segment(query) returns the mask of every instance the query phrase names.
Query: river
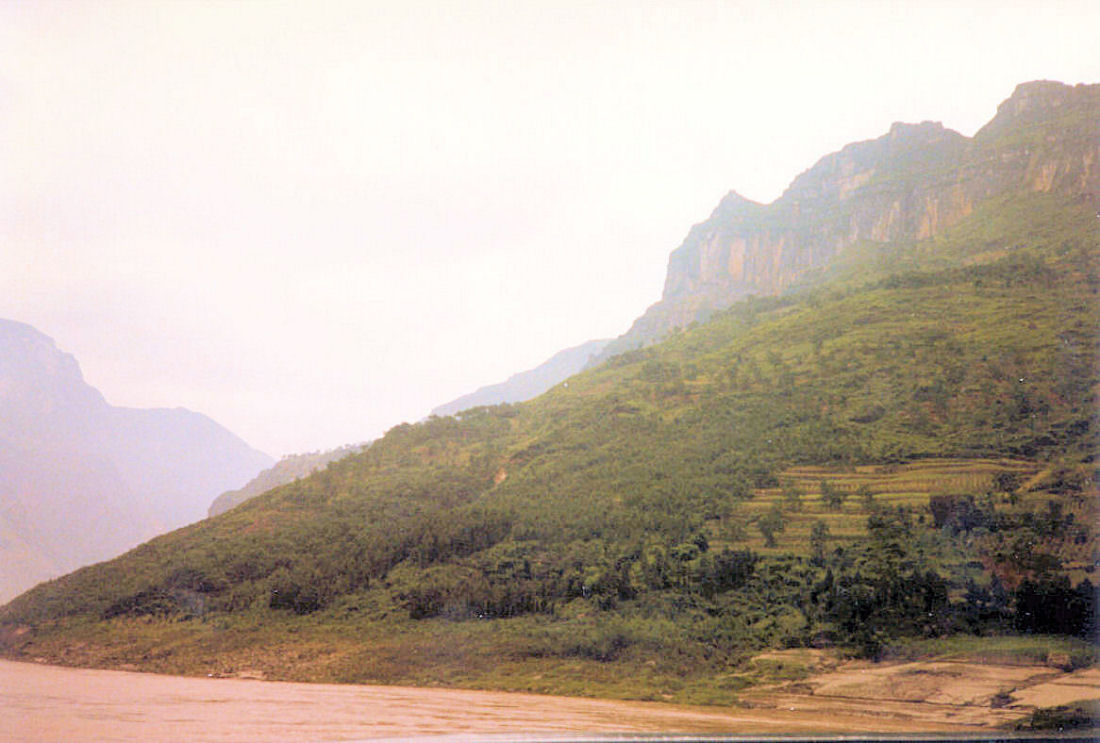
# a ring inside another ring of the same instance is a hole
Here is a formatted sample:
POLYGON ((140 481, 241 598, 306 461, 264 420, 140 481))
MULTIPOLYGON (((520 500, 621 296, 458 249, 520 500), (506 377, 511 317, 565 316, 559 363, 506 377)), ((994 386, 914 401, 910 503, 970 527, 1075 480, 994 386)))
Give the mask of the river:
MULTIPOLYGON (((678 706, 658 703, 582 699, 513 693, 399 687, 290 683, 253 680, 180 677, 118 671, 79 669, 0 660, 0 740, 27 743, 66 741, 127 743, 133 741, 205 741, 227 743, 329 741, 447 735, 465 736, 634 732, 735 733, 763 734, 820 731, 842 732, 856 730, 867 724, 849 716, 800 711, 678 706)), ((904 726, 884 724, 882 730, 898 729, 904 726)))

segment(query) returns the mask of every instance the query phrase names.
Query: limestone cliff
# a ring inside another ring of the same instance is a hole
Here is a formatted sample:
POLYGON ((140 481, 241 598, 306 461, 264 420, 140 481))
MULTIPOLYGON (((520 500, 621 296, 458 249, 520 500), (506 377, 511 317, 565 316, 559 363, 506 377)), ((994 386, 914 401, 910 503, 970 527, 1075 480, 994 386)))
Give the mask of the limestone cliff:
POLYGON ((778 200, 764 206, 729 192, 706 221, 694 226, 682 244, 671 254, 662 298, 634 323, 630 331, 605 348, 602 358, 654 341, 674 328, 686 326, 746 296, 776 294, 803 280, 855 244, 931 240, 971 213, 982 202, 1015 191, 1057 191, 1079 199, 1100 200, 1100 85, 1067 86, 1057 82, 1041 81, 1019 85, 1011 97, 999 106, 996 116, 971 139, 935 123, 895 124, 879 139, 851 144, 825 157, 796 178, 778 200))

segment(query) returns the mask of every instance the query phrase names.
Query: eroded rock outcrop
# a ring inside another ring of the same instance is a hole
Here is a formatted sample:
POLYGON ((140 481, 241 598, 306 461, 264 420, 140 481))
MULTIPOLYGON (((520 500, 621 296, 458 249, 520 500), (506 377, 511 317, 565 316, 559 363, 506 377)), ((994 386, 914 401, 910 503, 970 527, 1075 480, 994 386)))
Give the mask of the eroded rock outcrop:
POLYGON ((895 125, 879 139, 851 144, 827 156, 796 178, 778 200, 764 206, 729 192, 706 221, 694 226, 682 244, 671 254, 662 298, 602 353, 603 358, 657 340, 671 330, 698 321, 748 295, 773 295, 793 286, 855 244, 932 240, 970 214, 979 204, 1011 191, 1060 192, 1096 202, 1100 191, 1100 85, 1070 86, 1041 80, 1020 85, 987 125, 970 139, 935 122, 895 125))

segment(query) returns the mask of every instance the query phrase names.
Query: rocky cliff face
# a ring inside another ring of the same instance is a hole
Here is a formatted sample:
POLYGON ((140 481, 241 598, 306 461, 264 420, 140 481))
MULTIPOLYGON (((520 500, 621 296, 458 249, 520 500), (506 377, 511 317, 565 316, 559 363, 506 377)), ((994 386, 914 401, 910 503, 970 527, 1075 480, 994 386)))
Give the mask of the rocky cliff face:
POLYGON ((693 227, 681 246, 671 253, 663 297, 603 352, 604 357, 655 341, 672 329, 688 325, 750 294, 778 294, 828 263, 855 244, 931 240, 970 214, 979 203, 1015 191, 1062 192, 1072 197, 1100 201, 1100 85, 1067 86, 1056 82, 1041 81, 1021 84, 987 125, 970 139, 937 123, 895 124, 882 138, 853 144, 827 156, 796 178, 780 198, 768 205, 754 203, 730 192, 707 220, 693 227))
POLYGON ((241 485, 272 461, 208 418, 184 409, 137 410, 110 406, 98 391, 86 383, 75 358, 58 350, 51 339, 26 324, 0 319, 0 603, 43 579, 113 556, 161 532, 203 518, 210 499, 227 488, 241 485))

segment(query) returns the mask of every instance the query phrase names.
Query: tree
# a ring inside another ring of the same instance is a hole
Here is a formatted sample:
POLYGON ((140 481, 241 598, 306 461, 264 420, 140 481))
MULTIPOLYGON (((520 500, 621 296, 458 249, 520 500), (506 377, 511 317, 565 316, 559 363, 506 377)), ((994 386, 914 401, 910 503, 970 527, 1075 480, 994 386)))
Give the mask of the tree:
POLYGON ((775 535, 785 530, 786 523, 781 509, 777 503, 772 509, 758 519, 757 527, 764 537, 766 547, 776 547, 775 535))
POLYGON ((991 527, 994 521, 994 515, 991 508, 985 508, 976 503, 972 495, 955 495, 946 494, 930 496, 928 508, 933 518, 933 526, 938 529, 948 527, 953 533, 968 532, 979 527, 991 527))
POLYGON ((820 491, 823 503, 831 510, 840 510, 846 495, 842 490, 835 486, 827 480, 822 479, 820 483, 820 491))
POLYGON ((825 552, 830 534, 827 524, 821 520, 817 520, 811 528, 810 537, 810 546, 814 563, 819 565, 824 564, 825 552))
POLYGON ((1013 472, 999 472, 993 478, 992 485, 996 492, 1000 492, 1008 494, 1012 494, 1019 488, 1021 483, 1019 475, 1013 472))
POLYGON ((721 527, 721 534, 726 540, 734 542, 742 541, 747 538, 747 534, 743 524, 734 518, 730 518, 723 521, 721 527))
POLYGON ((697 563, 695 581, 703 595, 712 597, 719 593, 740 587, 752 576, 758 557, 750 551, 733 551, 726 549, 716 555, 707 555, 697 563))
POLYGON ((874 508, 875 504, 875 495, 871 488, 866 484, 862 484, 857 490, 856 494, 861 500, 866 510, 870 510, 874 508))
POLYGON ((1015 610, 1014 622, 1016 629, 1026 632, 1054 633, 1094 638, 1096 630, 1096 592, 1090 581, 1084 580, 1075 588, 1071 588, 1067 575, 1049 572, 1032 579, 1025 579, 1014 592, 1015 610))
POLYGON ((783 496, 784 502, 787 508, 792 511, 797 511, 801 510, 803 493, 798 487, 796 483, 792 480, 788 480, 784 482, 783 491, 783 496))
POLYGON ((912 542, 912 529, 910 515, 907 509, 899 507, 894 511, 883 509, 870 515, 867 520, 868 542, 868 568, 872 579, 882 584, 897 584, 909 557, 909 546, 912 542))

